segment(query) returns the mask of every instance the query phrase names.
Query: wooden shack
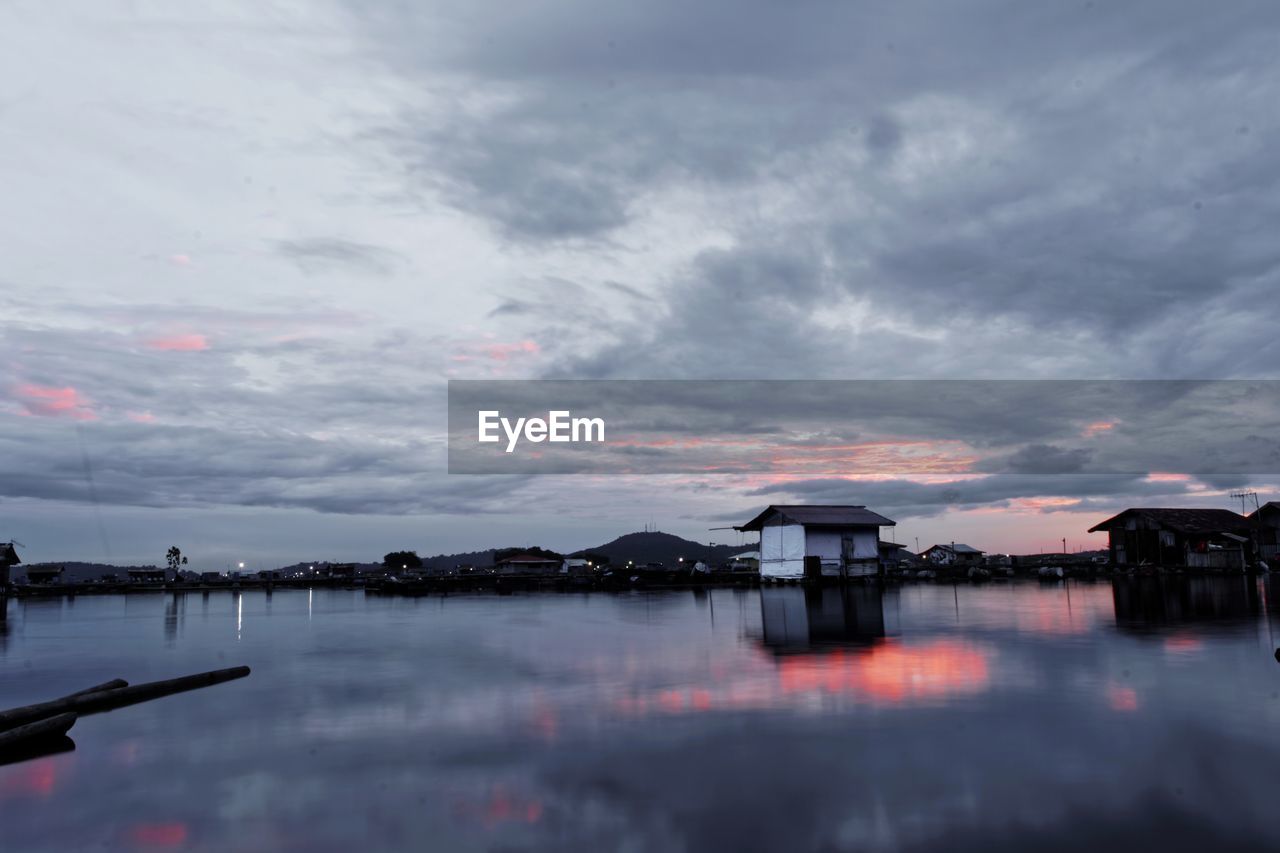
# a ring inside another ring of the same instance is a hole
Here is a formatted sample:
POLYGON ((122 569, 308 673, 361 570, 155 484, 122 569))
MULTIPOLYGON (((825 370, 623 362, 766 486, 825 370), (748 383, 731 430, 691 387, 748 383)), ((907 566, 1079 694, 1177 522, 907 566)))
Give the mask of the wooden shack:
POLYGON ((759 532, 760 536, 759 556, 761 577, 778 579, 809 578, 841 578, 879 575, 881 567, 878 543, 880 527, 895 526, 895 522, 860 505, 772 505, 735 530, 759 532))
POLYGON ((1263 560, 1268 562, 1273 570, 1280 568, 1280 507, 1280 502, 1271 501, 1262 505, 1247 517, 1249 522, 1251 532, 1257 542, 1258 556, 1263 560))
POLYGON ((1206 569, 1240 569, 1244 567, 1250 528, 1250 520, 1230 510, 1214 508, 1131 508, 1090 528, 1089 532, 1108 532, 1110 562, 1117 566, 1184 567, 1206 569))

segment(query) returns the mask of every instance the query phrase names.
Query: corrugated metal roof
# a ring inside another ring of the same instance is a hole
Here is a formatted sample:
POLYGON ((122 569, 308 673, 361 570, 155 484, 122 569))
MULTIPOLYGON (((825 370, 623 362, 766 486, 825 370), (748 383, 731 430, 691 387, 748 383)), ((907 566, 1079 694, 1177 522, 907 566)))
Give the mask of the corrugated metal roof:
POLYGON ((740 531, 758 531, 773 513, 780 513, 795 524, 818 527, 879 526, 893 526, 897 523, 860 505, 771 505, 743 526, 734 527, 740 531))
POLYGON ((1247 528, 1249 522, 1245 517, 1231 510, 1212 508, 1130 508, 1090 528, 1089 532, 1107 530, 1131 514, 1138 514, 1164 528, 1188 534, 1225 532, 1247 528))
POLYGON ((952 544, 936 544, 932 546, 923 553, 927 553, 935 549, 939 549, 950 550, 957 554, 983 554, 985 552, 963 543, 956 543, 952 544))

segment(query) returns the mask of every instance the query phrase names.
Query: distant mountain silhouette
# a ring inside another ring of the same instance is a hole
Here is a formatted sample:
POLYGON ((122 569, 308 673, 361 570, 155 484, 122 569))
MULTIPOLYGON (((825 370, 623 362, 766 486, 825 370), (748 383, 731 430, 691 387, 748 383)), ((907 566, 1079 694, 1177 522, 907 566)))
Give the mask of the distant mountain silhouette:
MULTIPOLYGON (((611 564, 618 565, 631 561, 640 564, 658 561, 674 567, 682 556, 687 560, 710 560, 715 563, 726 561, 735 554, 754 549, 754 545, 718 545, 713 547, 664 532, 634 532, 619 537, 605 544, 572 552, 564 556, 602 555, 608 557, 611 564)), ((424 565, 434 569, 445 569, 460 566, 489 566, 493 564, 495 552, 508 549, 496 548, 487 550, 438 555, 424 559, 424 565)), ((528 550, 527 546, 512 550, 528 550)))
POLYGON ((656 532, 636 532, 623 535, 605 544, 580 551, 574 554, 592 553, 607 556, 612 564, 617 565, 632 561, 638 564, 660 562, 674 567, 682 557, 687 561, 703 560, 716 564, 726 561, 735 554, 756 549, 754 545, 722 545, 710 546, 667 533, 656 532))
MULTIPOLYGON (((710 546, 667 533, 654 531, 628 533, 602 545, 572 552, 565 556, 596 555, 606 556, 613 565, 625 565, 629 560, 639 564, 658 562, 674 567, 682 556, 687 561, 705 560, 718 565, 740 552, 755 550, 755 544, 710 546)), ((532 546, 515 546, 509 549, 499 548, 423 557, 424 568, 448 569, 460 566, 488 567, 493 565, 496 552, 504 550, 528 551, 532 546)), ((51 562, 31 565, 61 565, 66 567, 65 580, 73 582, 96 579, 106 574, 114 574, 123 579, 129 568, 156 568, 152 566, 116 566, 104 564, 76 562, 51 562)), ((252 573, 265 568, 277 568, 286 573, 305 570, 310 566, 319 567, 335 561, 313 560, 280 567, 255 564, 245 572, 252 573)), ((381 562, 355 562, 358 573, 381 570, 381 562)), ((26 564, 21 564, 12 571, 14 581, 22 580, 26 564)))

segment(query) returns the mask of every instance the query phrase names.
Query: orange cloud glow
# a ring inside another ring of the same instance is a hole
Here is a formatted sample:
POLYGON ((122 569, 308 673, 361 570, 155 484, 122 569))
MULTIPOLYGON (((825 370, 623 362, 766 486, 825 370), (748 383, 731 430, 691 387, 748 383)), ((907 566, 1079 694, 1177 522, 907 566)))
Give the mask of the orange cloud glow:
POLYGON ((25 409, 24 414, 45 417, 64 417, 76 420, 95 420, 97 416, 90 404, 75 388, 69 386, 60 388, 43 386, 28 383, 19 385, 12 392, 25 409))
POLYGON ((183 334, 179 335, 151 339, 146 342, 147 347, 154 350, 171 351, 201 351, 210 348, 207 338, 201 334, 183 334))
POLYGON ((514 343, 497 343, 488 345, 483 349, 489 358, 496 361, 506 361, 518 354, 535 354, 539 352, 540 348, 537 343, 531 340, 525 340, 514 343))

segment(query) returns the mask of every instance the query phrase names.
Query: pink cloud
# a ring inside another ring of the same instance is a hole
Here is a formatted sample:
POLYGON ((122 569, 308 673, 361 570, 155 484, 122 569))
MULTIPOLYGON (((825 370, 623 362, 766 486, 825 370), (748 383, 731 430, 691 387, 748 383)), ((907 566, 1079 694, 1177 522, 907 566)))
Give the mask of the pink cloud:
POLYGON ((65 417, 77 420, 94 420, 97 416, 89 402, 73 387, 56 388, 27 383, 14 387, 14 394, 22 405, 27 415, 46 417, 65 417))
POLYGON ((539 352, 540 348, 537 343, 531 340, 526 340, 514 343, 497 343, 488 345, 483 349, 490 359, 497 361, 508 361, 513 355, 524 354, 535 354, 539 352))
POLYGON ((127 413, 127 417, 131 420, 138 423, 153 423, 156 419, 154 415, 149 411, 143 412, 131 412, 127 413))
POLYGON ((1107 432, 1111 430, 1116 426, 1116 422, 1106 421, 1098 421, 1086 425, 1082 434, 1085 437, 1093 437, 1101 433, 1107 432))
POLYGON ((146 341, 146 346, 151 349, 167 351, 199 351, 209 349, 208 339, 203 334, 183 334, 152 339, 146 341))

